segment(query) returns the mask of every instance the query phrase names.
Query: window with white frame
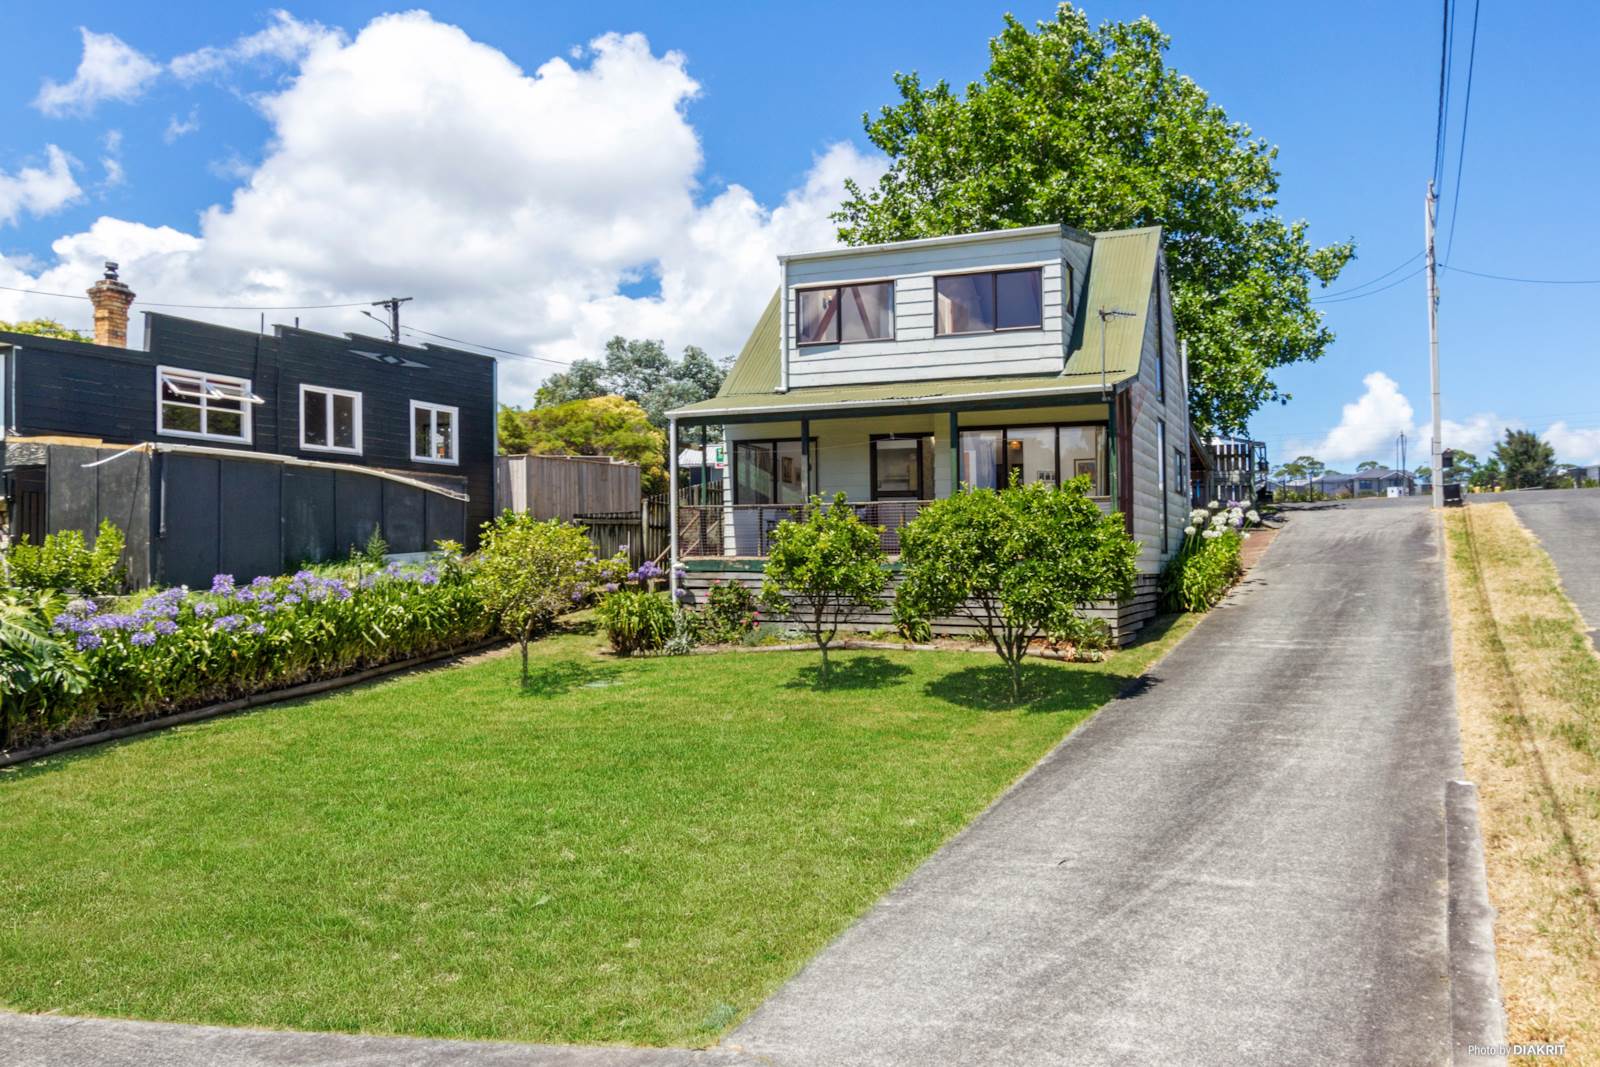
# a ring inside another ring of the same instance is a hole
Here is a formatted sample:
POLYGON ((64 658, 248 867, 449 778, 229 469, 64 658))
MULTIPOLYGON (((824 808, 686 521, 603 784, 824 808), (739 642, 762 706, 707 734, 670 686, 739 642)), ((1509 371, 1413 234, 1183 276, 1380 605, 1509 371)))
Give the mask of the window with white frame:
POLYGON ((157 433, 161 435, 187 437, 210 440, 247 443, 251 442, 253 405, 262 402, 251 392, 251 382, 247 379, 170 367, 157 367, 157 433))
POLYGON ((310 450, 360 454, 362 450, 362 396, 360 392, 303 384, 300 388, 300 448, 310 450))
POLYGON ((419 462, 458 464, 458 441, 459 421, 457 408, 413 400, 410 405, 412 433, 412 459, 419 462))

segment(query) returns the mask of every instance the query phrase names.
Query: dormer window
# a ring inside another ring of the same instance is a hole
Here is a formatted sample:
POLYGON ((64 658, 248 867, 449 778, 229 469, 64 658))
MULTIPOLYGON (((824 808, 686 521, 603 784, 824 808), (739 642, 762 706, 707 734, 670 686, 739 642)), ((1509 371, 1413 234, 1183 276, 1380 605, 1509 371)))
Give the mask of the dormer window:
POLYGON ((936 332, 940 336, 1042 328, 1042 272, 1040 267, 1020 270, 974 273, 944 276, 935 278, 936 332))
POLYGON ((818 345, 894 339, 894 287, 892 281, 799 290, 796 294, 798 326, 796 336, 798 345, 818 345))

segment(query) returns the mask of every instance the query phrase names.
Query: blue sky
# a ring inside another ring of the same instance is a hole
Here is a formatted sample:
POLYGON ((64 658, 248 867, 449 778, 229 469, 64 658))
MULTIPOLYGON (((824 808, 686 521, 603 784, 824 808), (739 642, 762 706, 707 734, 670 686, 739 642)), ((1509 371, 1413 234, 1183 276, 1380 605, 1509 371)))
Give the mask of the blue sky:
MULTIPOLYGON (((304 3, 287 8, 128 2, 0 6, 0 40, 12 42, 0 105, 0 285, 81 292, 100 257, 120 258, 142 302, 240 304, 343 303, 405 289, 415 327, 563 361, 593 352, 614 331, 732 351, 769 291, 772 253, 825 242, 841 176, 875 173, 859 115, 889 101, 896 69, 964 82, 980 73, 1003 7, 932 3, 914 20, 898 5, 808 3, 804 9, 743 4, 430 4, 422 15, 370 25, 388 9, 361 3, 304 3), (72 83, 86 50, 80 28, 101 36, 89 82, 72 83)), ((1423 187, 1432 162, 1440 15, 1435 5, 1091 4, 1092 19, 1151 15, 1174 40, 1169 60, 1280 149, 1283 214, 1309 219, 1316 240, 1356 239, 1360 257, 1332 289, 1339 293, 1388 271, 1421 249, 1423 187)), ((1576 3, 1487 5, 1481 11, 1467 150, 1450 262, 1467 270, 1541 278, 1600 278, 1597 226, 1586 206, 1598 159, 1588 47, 1600 34, 1600 10, 1576 3)), ((1593 386, 1596 343, 1581 314, 1600 302, 1600 287, 1509 284, 1445 272, 1441 316, 1445 401, 1455 443, 1481 449, 1503 424, 1549 431, 1564 459, 1600 462, 1600 401, 1593 386)), ((1322 304, 1339 339, 1321 362, 1280 373, 1293 402, 1261 412, 1252 425, 1275 455, 1312 448, 1335 462, 1390 458, 1395 432, 1411 432, 1413 464, 1423 450, 1428 394, 1425 304, 1420 275, 1370 297, 1322 304)), ((81 303, 0 292, 0 317, 42 313, 82 322, 81 303)), ((554 363, 512 359, 505 376, 513 400, 554 363)), ((302 313, 317 328, 359 330, 366 321, 351 308, 302 313)), ((1459 105, 1453 121, 1440 244, 1450 232, 1459 105)), ((1471 4, 1459 28, 1456 105, 1464 88, 1471 4)), ((206 317, 253 327, 253 312, 205 312, 206 317)), ((1048 17, 1052 4, 1013 5, 1023 19, 1048 17)))

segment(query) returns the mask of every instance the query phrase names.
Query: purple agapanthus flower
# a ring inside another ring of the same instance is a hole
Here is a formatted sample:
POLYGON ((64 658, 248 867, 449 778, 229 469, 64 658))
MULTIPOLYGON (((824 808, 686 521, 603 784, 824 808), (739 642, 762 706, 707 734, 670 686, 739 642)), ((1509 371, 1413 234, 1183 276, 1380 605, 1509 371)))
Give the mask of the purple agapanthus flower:
POLYGON ((142 630, 131 634, 130 639, 131 643, 138 646, 147 647, 156 643, 157 637, 157 633, 147 630, 142 630))
POLYGON ((293 605, 301 603, 302 598, 297 593, 288 593, 282 598, 285 605, 293 605))
POLYGON ((66 611, 79 616, 86 616, 95 612, 96 606, 92 600, 80 597, 69 602, 66 607, 66 611))
POLYGON ((248 628, 248 632, 257 636, 265 634, 266 630, 265 626, 259 623, 253 623, 248 628))
POLYGON ((86 632, 79 635, 75 646, 81 651, 100 648, 103 643, 101 636, 97 633, 91 632, 86 632))
POLYGON ((154 632, 159 635, 168 636, 175 634, 178 630, 178 625, 170 619, 162 619, 155 622, 153 626, 154 632))
POLYGON ((242 615, 227 615, 219 617, 213 621, 212 626, 213 631, 233 631, 246 621, 242 615))
POLYGON ((213 579, 210 590, 214 595, 223 596, 230 594, 234 588, 234 578, 232 574, 216 574, 213 579))
POLYGON ((217 609, 216 605, 206 602, 200 602, 194 605, 194 612, 197 617, 204 618, 213 616, 217 613, 217 609))
POLYGON ((604 587, 605 591, 612 594, 618 590, 618 584, 614 582, 607 582, 604 587))

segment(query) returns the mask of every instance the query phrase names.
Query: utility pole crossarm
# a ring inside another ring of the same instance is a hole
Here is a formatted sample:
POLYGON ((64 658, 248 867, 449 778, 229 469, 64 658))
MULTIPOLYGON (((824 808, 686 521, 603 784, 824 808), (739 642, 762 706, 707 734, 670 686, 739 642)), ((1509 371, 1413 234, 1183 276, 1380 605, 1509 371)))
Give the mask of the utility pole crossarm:
POLYGON ((387 308, 389 312, 391 341, 396 344, 400 344, 400 325, 399 316, 401 303, 412 301, 413 297, 393 297, 383 300, 372 302, 372 306, 377 306, 387 308))

